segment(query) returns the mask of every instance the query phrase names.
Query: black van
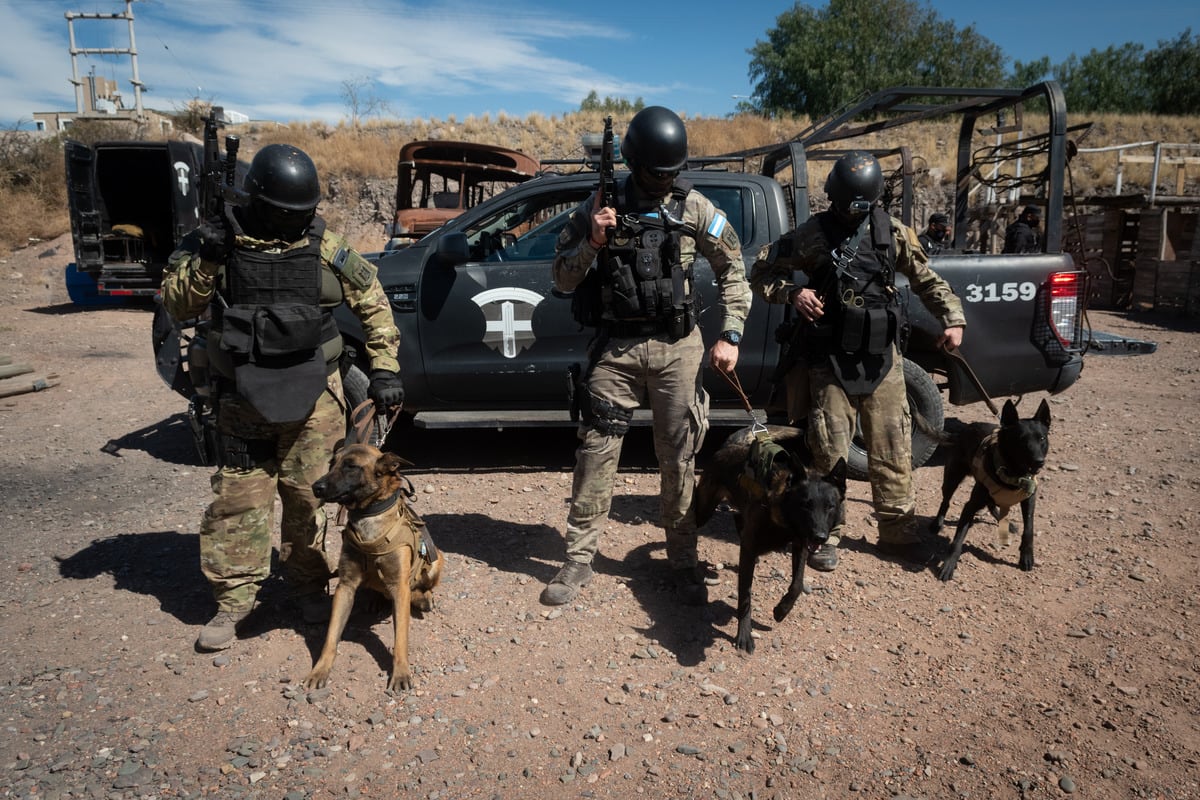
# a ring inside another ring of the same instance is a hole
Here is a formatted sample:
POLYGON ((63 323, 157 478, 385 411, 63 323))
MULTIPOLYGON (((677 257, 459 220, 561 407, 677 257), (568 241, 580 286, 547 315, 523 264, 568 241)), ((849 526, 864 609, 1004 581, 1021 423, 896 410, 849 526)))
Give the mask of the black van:
POLYGON ((181 141, 108 141, 89 145, 70 140, 65 145, 66 173, 75 262, 67 266, 67 288, 72 301, 80 305, 107 301, 103 299, 153 295, 158 291, 166 261, 180 239, 199 224, 199 180, 203 163, 203 148, 200 144, 181 141))

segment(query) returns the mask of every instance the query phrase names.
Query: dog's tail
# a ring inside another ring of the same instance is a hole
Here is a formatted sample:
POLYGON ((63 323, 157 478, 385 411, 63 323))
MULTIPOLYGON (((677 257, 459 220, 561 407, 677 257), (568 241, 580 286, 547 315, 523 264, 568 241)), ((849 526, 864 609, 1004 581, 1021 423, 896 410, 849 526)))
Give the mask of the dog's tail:
POLYGON ((915 408, 909 408, 914 426, 921 433, 940 444, 952 444, 956 442, 958 437, 941 428, 935 426, 928 420, 915 408))

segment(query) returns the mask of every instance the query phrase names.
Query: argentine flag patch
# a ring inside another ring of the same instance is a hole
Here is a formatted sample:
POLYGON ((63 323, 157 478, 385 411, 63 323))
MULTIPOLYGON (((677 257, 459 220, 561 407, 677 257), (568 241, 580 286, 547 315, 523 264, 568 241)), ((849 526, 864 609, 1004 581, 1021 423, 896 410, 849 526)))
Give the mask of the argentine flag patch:
POLYGON ((726 226, 727 222, 726 218, 721 214, 717 212, 706 231, 707 235, 713 239, 719 239, 726 226))

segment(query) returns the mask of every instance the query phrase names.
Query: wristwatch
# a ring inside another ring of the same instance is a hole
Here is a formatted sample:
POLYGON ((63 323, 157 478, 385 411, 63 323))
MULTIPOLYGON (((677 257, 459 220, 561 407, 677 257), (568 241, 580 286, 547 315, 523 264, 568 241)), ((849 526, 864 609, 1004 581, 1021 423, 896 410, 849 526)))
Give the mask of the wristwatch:
POLYGON ((726 330, 720 334, 719 338, 734 346, 740 346, 741 335, 739 332, 731 330, 726 330))

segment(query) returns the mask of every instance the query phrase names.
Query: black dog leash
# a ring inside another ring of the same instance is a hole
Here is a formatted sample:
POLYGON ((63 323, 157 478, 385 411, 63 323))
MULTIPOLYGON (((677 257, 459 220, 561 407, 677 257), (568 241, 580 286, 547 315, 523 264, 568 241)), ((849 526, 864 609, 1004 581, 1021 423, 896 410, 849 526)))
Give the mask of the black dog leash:
POLYGON ((994 416, 1000 417, 1000 410, 984 388, 981 382, 964 357, 961 353, 958 348, 952 349, 944 347, 943 348, 947 355, 957 360, 957 361, 984 400, 994 416))
POLYGON ((752 430, 757 433, 759 430, 766 431, 765 427, 754 412, 753 408, 748 398, 741 385, 736 373, 717 368, 717 370, 731 387, 735 390, 742 402, 743 407, 751 418, 752 424, 752 430))
MULTIPOLYGON (((346 438, 346 444, 370 443, 370 432, 377 419, 377 411, 374 401, 368 399, 359 404, 351 413, 351 429, 346 438)), ((387 417, 379 422, 380 436, 380 445, 384 442, 400 413, 402 409, 398 406, 391 409, 387 417)))

